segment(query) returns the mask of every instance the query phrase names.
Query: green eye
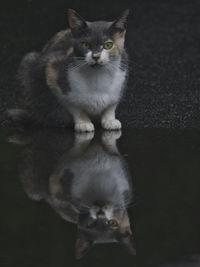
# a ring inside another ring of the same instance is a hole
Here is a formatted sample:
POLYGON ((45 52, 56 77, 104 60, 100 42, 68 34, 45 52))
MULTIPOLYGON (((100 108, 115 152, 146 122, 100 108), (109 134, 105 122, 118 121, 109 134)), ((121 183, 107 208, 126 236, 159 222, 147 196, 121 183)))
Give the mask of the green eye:
POLYGON ((93 220, 89 220, 87 224, 88 229, 89 228, 93 228, 95 225, 95 221, 93 220))
POLYGON ((109 41, 110 42, 105 42, 103 46, 104 49, 108 50, 112 48, 113 44, 113 42, 109 41))
POLYGON ((118 222, 115 220, 112 219, 108 221, 109 226, 114 228, 118 227, 118 222))
POLYGON ((81 43, 83 48, 85 49, 89 49, 90 47, 89 43, 85 42, 83 42, 81 43))

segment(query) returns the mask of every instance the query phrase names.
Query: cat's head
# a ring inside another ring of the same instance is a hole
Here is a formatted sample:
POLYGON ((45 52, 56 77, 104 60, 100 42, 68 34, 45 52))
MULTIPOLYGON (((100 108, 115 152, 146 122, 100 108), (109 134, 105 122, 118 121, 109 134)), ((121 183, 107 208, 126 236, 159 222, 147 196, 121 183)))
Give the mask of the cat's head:
POLYGON ((125 10, 119 18, 112 22, 100 21, 90 22, 86 21, 78 14, 74 10, 68 9, 68 19, 72 34, 73 39, 73 43, 74 53, 77 58, 82 59, 87 62, 90 66, 101 66, 109 63, 118 60, 122 54, 124 50, 124 45, 126 29, 127 19, 130 10, 125 10))
POLYGON ((130 226, 129 218, 126 209, 116 209, 116 210, 111 207, 97 208, 92 211, 91 210, 87 213, 83 214, 85 213, 79 215, 78 224, 78 234, 76 244, 76 258, 79 259, 83 257, 90 249, 94 244, 103 243, 112 243, 117 242, 121 244, 126 247, 126 248, 131 254, 135 255, 136 251, 133 245, 133 238, 130 226))

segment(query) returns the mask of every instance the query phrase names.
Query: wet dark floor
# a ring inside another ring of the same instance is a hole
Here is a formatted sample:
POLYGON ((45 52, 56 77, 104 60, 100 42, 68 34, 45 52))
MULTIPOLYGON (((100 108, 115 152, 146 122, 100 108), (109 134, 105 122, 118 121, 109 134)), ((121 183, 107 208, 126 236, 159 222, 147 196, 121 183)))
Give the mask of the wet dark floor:
POLYGON ((94 137, 90 134, 81 134, 74 136, 73 132, 61 130, 5 130, 0 131, 0 141, 1 145, 0 164, 1 217, 0 224, 1 233, 0 258, 0 266, 36 266, 40 267, 67 266, 160 266, 164 267, 173 266, 200 266, 200 216, 199 212, 200 196, 199 192, 200 184, 200 139, 199 130, 155 130, 151 129, 135 130, 128 129, 122 132, 101 132, 94 137), (101 217, 96 217, 90 213, 92 205, 101 207, 101 217), (110 206, 112 211, 106 212, 106 206, 110 206), (105 225, 100 228, 99 221, 105 225), (78 261, 75 257, 83 256, 78 261))

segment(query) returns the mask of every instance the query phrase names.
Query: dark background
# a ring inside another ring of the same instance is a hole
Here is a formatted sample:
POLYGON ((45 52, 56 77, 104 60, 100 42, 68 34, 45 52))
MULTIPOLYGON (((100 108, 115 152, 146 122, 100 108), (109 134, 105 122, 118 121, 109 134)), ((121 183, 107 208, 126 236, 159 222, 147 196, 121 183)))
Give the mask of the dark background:
POLYGON ((89 20, 104 19, 113 20, 126 8, 131 8, 127 34, 127 46, 130 57, 130 76, 127 93, 119 108, 119 116, 122 120, 124 125, 135 127, 200 127, 200 119, 199 107, 200 99, 200 78, 199 74, 200 66, 200 0, 131 0, 116 1, 96 0, 74 1, 60 0, 8 0, 1 3, 0 16, 0 57, 1 61, 0 68, 0 96, 0 122, 3 126, 8 124, 4 117, 4 111, 9 107, 16 106, 17 102, 20 97, 15 77, 18 65, 23 55, 32 50, 40 50, 50 37, 58 31, 67 27, 67 19, 66 12, 69 7, 78 11, 81 15, 89 20))

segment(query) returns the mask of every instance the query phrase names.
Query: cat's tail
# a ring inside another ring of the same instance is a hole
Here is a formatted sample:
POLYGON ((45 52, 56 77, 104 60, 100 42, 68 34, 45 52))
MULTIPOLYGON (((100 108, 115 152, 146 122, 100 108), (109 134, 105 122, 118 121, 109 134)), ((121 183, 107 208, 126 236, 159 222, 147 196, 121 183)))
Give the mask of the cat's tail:
POLYGON ((5 116, 7 120, 11 121, 18 124, 23 124, 23 125, 31 123, 33 121, 32 118, 31 114, 26 110, 24 109, 16 108, 12 108, 14 109, 9 109, 5 112, 5 116))
POLYGON ((36 52, 30 52, 24 56, 21 62, 18 70, 17 77, 19 81, 25 90, 30 88, 33 81, 35 70, 36 72, 37 67, 39 64, 40 53, 36 52))

